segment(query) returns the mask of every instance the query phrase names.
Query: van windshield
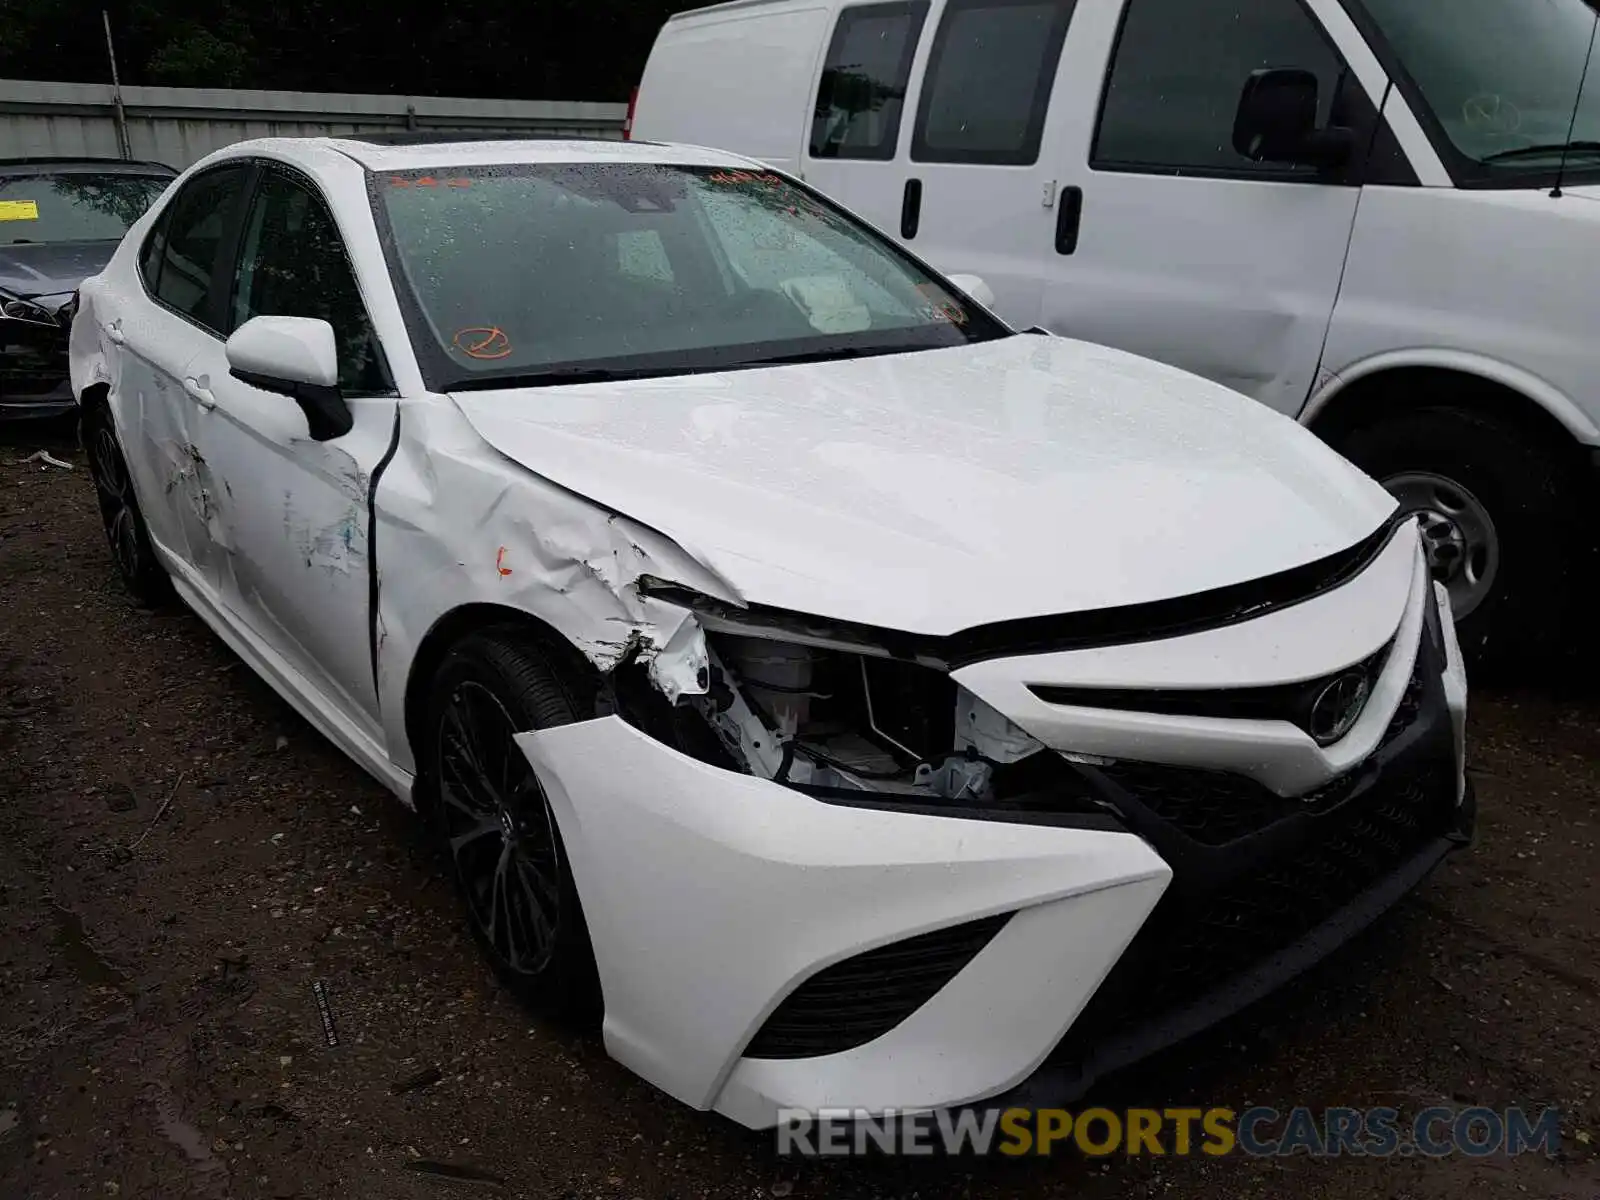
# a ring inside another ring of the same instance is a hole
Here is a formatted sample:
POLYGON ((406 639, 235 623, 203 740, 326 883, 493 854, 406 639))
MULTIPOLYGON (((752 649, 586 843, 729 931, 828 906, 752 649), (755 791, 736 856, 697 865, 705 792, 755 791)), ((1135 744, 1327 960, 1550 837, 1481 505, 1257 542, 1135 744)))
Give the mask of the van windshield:
POLYGON ((1600 70, 1593 70, 1583 83, 1585 63, 1596 24, 1596 9, 1586 0, 1458 0, 1443 6, 1436 0, 1359 0, 1415 84, 1438 126, 1479 176, 1504 172, 1549 172, 1558 164, 1571 127, 1573 165, 1600 165, 1600 70))
POLYGON ((573 383, 861 356, 954 346, 1011 332, 941 284, 886 240, 807 190, 774 173, 623 162, 578 162, 374 175, 371 180, 379 227, 429 385, 441 390, 573 383))

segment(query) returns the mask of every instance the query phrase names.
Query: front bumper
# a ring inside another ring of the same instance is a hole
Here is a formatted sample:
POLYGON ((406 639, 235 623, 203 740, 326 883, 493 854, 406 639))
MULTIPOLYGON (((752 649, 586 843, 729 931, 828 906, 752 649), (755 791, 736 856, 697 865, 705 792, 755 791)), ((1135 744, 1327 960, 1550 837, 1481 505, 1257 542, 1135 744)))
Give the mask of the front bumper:
POLYGON ((888 802, 832 803, 683 756, 614 717, 521 735, 517 740, 544 784, 560 824, 592 938, 605 996, 605 1044, 614 1057, 682 1101, 758 1128, 777 1123, 783 1107, 882 1111, 961 1107, 1000 1095, 1073 1099, 1095 1078, 1211 1025, 1329 953, 1410 889, 1472 828, 1472 801, 1461 769, 1466 690, 1443 599, 1420 575, 1407 608, 1412 635, 1398 696, 1379 718, 1376 750, 1331 784, 1293 800, 1242 774, 1192 768, 1061 763, 1063 786, 1098 800, 1044 812, 909 811, 888 802), (1207 813, 1229 812, 1223 833, 1207 813))
POLYGON ((69 379, 67 329, 9 321, 0 324, 0 421, 23 419, 44 419, 62 416, 74 410, 75 402, 69 379))

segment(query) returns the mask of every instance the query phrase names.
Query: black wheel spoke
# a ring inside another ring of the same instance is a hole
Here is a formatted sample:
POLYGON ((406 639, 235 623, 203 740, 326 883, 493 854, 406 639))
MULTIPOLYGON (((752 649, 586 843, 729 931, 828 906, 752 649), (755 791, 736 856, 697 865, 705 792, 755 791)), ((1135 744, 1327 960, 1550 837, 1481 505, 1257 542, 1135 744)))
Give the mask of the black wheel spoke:
POLYGON ((474 687, 465 693, 472 718, 468 726, 473 739, 475 758, 486 783, 504 801, 510 788, 509 760, 514 744, 511 739, 514 732, 509 718, 491 694, 474 687))
POLYGON ((498 810, 494 798, 483 794, 480 777, 454 757, 446 756, 442 764, 447 779, 441 781, 441 798, 446 805, 473 820, 498 810))
MULTIPOLYGON (((553 914, 559 911, 559 884, 531 862, 524 859, 519 864, 519 883, 540 915, 553 914)), ((552 853, 551 862, 555 861, 552 853)))
POLYGON ((516 895, 520 898, 525 918, 533 960, 541 964, 553 950, 555 938, 554 915, 557 911, 557 893, 552 893, 548 905, 541 898, 541 893, 548 885, 524 862, 519 862, 515 873, 516 895))
POLYGON ((133 513, 124 505, 117 508, 111 520, 110 535, 116 560, 124 575, 131 579, 138 574, 138 552, 133 513))
POLYGON ((500 966, 525 977, 544 972, 554 954, 561 912, 562 864, 556 847, 553 819, 536 774, 514 743, 518 725, 492 689, 470 680, 459 683, 450 695, 436 730, 436 763, 441 832, 478 933, 500 966))
POLYGON ((108 428, 103 427, 98 430, 94 445, 95 480, 108 496, 121 500, 126 499, 127 477, 113 432, 108 428))
POLYGON ((511 908, 511 886, 510 877, 513 859, 513 849, 509 843, 504 846, 495 866, 491 889, 491 944, 501 953, 514 970, 524 970, 521 951, 511 908))
POLYGON ((502 824, 497 816, 485 817, 462 833, 450 839, 450 845, 453 856, 459 858, 467 848, 490 836, 503 836, 502 824))
POLYGON ((452 705, 446 715, 446 727, 442 735, 448 748, 458 759, 462 767, 473 775, 482 777, 484 773, 481 757, 473 734, 469 729, 457 705, 452 705))

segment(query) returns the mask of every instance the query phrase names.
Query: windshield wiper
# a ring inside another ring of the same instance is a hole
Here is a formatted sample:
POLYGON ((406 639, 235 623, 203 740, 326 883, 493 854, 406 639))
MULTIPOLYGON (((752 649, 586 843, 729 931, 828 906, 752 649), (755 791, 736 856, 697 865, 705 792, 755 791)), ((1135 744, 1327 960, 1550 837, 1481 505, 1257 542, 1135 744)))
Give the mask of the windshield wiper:
POLYGON ((1600 141, 1590 140, 1576 140, 1569 143, 1543 143, 1509 149, 1489 155, 1480 160, 1487 164, 1516 161, 1522 159, 1558 156, 1562 153, 1600 155, 1600 141))
POLYGON ((741 360, 716 369, 725 370, 757 368, 771 366, 804 364, 876 356, 913 351, 926 348, 914 346, 880 346, 876 347, 837 347, 741 360))
POLYGON ((625 369, 596 367, 561 368, 550 370, 516 374, 471 376, 449 381, 442 390, 447 392, 520 388, 532 388, 604 383, 686 374, 701 368, 662 366, 658 367, 625 369))

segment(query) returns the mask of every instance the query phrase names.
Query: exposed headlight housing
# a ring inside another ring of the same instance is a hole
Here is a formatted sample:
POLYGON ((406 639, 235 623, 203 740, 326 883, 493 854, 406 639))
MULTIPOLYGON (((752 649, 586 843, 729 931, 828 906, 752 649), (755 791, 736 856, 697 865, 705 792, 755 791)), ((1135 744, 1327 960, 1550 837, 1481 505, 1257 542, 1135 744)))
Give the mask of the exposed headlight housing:
POLYGON ((761 607, 733 605, 666 581, 646 577, 640 584, 640 593, 693 611, 707 636, 713 683, 705 696, 689 698, 718 734, 729 754, 753 773, 802 788, 866 791, 947 801, 994 802, 1000 789, 996 775, 1038 754, 1044 747, 1014 723, 953 680, 945 663, 927 652, 924 638, 761 607))
MULTIPOLYGON (((60 328, 62 323, 59 314, 51 311, 33 300, 0 293, 0 314, 9 319, 50 328, 60 328)), ((62 310, 70 318, 70 300, 68 306, 62 310)))

